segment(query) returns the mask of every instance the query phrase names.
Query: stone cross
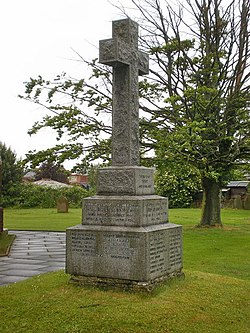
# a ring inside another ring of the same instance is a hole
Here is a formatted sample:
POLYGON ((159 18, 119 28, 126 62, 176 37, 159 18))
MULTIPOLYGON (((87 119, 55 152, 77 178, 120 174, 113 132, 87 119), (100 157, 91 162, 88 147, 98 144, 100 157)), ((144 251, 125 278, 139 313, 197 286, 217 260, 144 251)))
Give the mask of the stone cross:
POLYGON ((130 19, 124 19, 112 22, 112 39, 101 40, 99 47, 100 51, 99 58, 100 63, 113 67, 113 86, 112 127, 112 166, 135 166, 139 165, 139 98, 138 75, 148 74, 149 70, 149 59, 148 54, 138 50, 138 24, 130 19))

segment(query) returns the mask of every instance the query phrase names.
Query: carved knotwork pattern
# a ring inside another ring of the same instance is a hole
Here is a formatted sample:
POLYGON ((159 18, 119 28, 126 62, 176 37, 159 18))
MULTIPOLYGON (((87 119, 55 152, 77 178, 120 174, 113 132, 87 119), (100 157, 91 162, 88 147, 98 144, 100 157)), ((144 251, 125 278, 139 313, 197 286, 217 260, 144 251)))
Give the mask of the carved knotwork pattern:
POLYGON ((138 73, 143 74, 148 73, 148 56, 144 53, 138 50, 138 24, 128 19, 113 22, 113 38, 108 40, 100 41, 100 62, 109 65, 113 67, 113 113, 112 136, 112 165, 123 166, 128 166, 139 165, 139 114, 138 73))
POLYGON ((134 175, 132 171, 131 172, 127 171, 119 170, 114 171, 110 170, 106 173, 102 173, 102 192, 112 193, 112 192, 116 193, 117 192, 130 193, 134 191, 134 175))

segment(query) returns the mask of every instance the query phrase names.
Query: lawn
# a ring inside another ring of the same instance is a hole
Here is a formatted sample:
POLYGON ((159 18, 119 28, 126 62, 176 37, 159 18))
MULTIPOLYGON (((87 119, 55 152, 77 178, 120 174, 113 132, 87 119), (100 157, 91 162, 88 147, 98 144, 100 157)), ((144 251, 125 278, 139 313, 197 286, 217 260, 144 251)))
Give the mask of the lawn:
POLYGON ((0 257, 5 255, 8 254, 9 249, 11 245, 15 238, 15 236, 14 235, 10 235, 4 232, 0 234, 0 257))
POLYGON ((81 222, 81 209, 70 209, 68 213, 57 213, 57 209, 4 209, 4 226, 11 230, 37 230, 60 231, 65 231, 67 227, 82 223, 81 222))
MULTIPOLYGON (((57 333, 145 333, 221 333, 245 333, 249 332, 250 322, 249 316, 250 310, 250 216, 249 211, 233 210, 222 210, 222 216, 224 224, 224 229, 207 229, 195 228, 199 220, 200 209, 172 209, 170 213, 170 221, 183 225, 184 265, 185 279, 171 282, 159 288, 151 295, 109 291, 78 287, 69 283, 69 277, 62 271, 38 276, 16 284, 0 288, 0 312, 1 320, 0 329, 1 333, 23 332, 38 333, 52 332, 57 333)), ((57 230, 64 230, 68 226, 80 223, 81 217, 81 210, 70 210, 70 214, 58 214, 52 210, 5 210, 5 227, 10 229, 57 230)))

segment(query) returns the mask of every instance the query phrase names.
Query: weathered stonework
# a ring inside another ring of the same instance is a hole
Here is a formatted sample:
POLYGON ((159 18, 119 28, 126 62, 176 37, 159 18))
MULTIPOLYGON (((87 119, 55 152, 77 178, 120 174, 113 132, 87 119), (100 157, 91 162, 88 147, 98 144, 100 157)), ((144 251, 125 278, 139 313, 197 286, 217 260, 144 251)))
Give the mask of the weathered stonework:
POLYGON ((57 202, 57 212, 60 213, 68 213, 68 209, 69 205, 67 198, 62 196, 62 197, 59 198, 57 202))
POLYGON ((149 58, 147 54, 138 50, 138 24, 129 19, 113 21, 112 30, 113 39, 104 40, 100 41, 100 55, 99 59, 100 63, 113 67, 113 92, 112 135, 112 165, 118 165, 126 166, 139 165, 139 106, 138 101, 139 97, 138 86, 138 73, 141 75, 148 74, 149 70, 149 58))
POLYGON ((136 226, 134 227, 162 224, 168 223, 168 199, 164 197, 156 196, 158 195, 140 196, 100 196, 96 196, 84 199, 83 206, 82 225, 97 225, 104 226, 102 225, 115 226, 136 226))
POLYGON ((97 194, 104 195, 150 195, 154 194, 154 177, 153 179, 154 169, 136 166, 138 167, 129 166, 131 167, 109 167, 98 170, 97 179, 97 194))
POLYGON ((151 281, 163 275, 171 274, 176 271, 180 271, 182 267, 182 244, 181 227, 168 223, 167 225, 142 227, 138 228, 134 227, 92 226, 79 225, 68 229, 67 245, 68 253, 68 257, 66 271, 76 276, 81 275, 86 276, 105 277, 117 279, 124 279, 136 281, 151 281))
POLYGON ((151 291, 156 285, 173 277, 182 275, 182 227, 168 222, 168 199, 154 194, 154 169, 139 166, 139 156, 138 75, 148 74, 148 55, 138 50, 138 24, 128 19, 113 22, 113 39, 100 41, 100 62, 113 67, 112 154, 112 166, 99 169, 97 175, 97 195, 83 200, 82 224, 67 229, 66 264, 66 272, 72 275, 72 281, 82 285, 104 286, 129 290, 144 290, 151 291))
POLYGON ((166 282, 175 278, 179 279, 184 278, 184 274, 183 274, 181 269, 178 271, 176 271, 170 274, 163 275, 153 280, 145 281, 141 281, 143 282, 138 281, 122 279, 118 279, 102 277, 92 277, 80 275, 80 276, 75 275, 71 277, 71 283, 79 285, 86 286, 95 287, 103 289, 109 289, 121 291, 146 292, 151 292, 158 286, 166 282))

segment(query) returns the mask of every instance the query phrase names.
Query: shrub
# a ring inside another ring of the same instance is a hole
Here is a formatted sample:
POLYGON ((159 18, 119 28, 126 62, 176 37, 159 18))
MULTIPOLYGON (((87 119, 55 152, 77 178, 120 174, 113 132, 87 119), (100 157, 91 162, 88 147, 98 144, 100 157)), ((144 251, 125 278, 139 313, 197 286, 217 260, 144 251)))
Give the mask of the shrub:
POLYGON ((66 187, 58 188, 54 188, 47 186, 40 186, 32 184, 22 184, 20 190, 20 195, 16 198, 15 203, 15 207, 26 208, 52 208, 56 207, 58 198, 62 196, 67 198, 69 202, 69 206, 72 208, 77 208, 81 207, 82 198, 92 195, 92 191, 88 191, 84 189, 79 186, 66 187))
POLYGON ((169 199, 169 208, 183 208, 190 207, 193 201, 195 194, 201 190, 201 183, 200 179, 199 174, 195 169, 187 165, 175 165, 175 167, 171 165, 165 167, 164 171, 163 169, 157 170, 155 180, 156 190, 157 194, 168 197, 169 199))
POLYGON ((12 206, 15 202, 15 199, 19 192, 19 185, 20 187, 23 171, 23 169, 21 165, 21 161, 17 160, 15 152, 14 152, 4 144, 5 143, 0 142, 0 179, 1 177, 0 184, 0 205, 4 207, 12 206))

